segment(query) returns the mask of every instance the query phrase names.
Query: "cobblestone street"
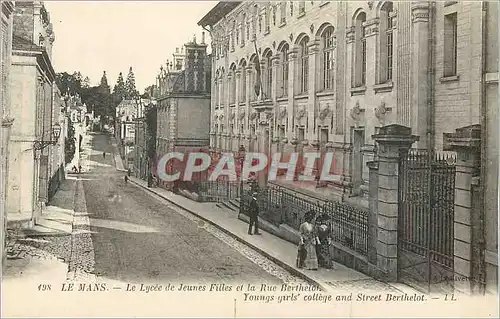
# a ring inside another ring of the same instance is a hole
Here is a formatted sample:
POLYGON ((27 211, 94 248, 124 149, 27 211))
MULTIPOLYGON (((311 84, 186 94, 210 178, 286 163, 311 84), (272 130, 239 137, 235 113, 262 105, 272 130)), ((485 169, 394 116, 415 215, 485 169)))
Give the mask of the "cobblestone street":
MULTIPOLYGON (((102 281, 133 282, 161 282, 167 280, 198 283, 205 282, 307 283, 254 250, 221 231, 182 209, 167 205, 123 181, 123 173, 117 172, 111 156, 103 159, 101 150, 109 147, 109 137, 105 135, 94 135, 93 141, 85 140, 80 156, 85 172, 76 178, 71 176, 66 182, 73 187, 74 198, 64 198, 65 203, 58 203, 66 208, 72 203, 73 222, 71 234, 55 234, 47 235, 31 232, 9 231, 7 249, 9 261, 24 260, 29 265, 31 258, 46 262, 57 261, 65 264, 66 273, 61 272, 57 280, 88 282, 102 281)), ((19 269, 16 262, 12 267, 6 266, 5 276, 15 277, 12 273, 19 269)))

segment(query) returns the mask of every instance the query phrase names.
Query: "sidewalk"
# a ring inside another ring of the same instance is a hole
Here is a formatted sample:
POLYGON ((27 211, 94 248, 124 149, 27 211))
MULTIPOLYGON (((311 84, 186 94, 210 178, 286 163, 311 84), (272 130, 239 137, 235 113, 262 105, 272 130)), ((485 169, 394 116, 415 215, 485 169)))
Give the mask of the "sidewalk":
POLYGON ((123 162, 120 156, 117 145, 116 140, 114 137, 111 137, 110 139, 113 147, 113 155, 116 169, 120 171, 126 171, 126 170, 123 165, 123 162))
POLYGON ((130 181, 140 187, 159 196, 173 204, 188 211, 240 241, 256 250, 293 274, 321 287, 325 291, 339 290, 346 291, 353 291, 353 289, 383 291, 400 293, 409 291, 414 292, 412 289, 403 285, 391 285, 376 280, 361 273, 346 267, 338 263, 334 263, 334 269, 330 270, 326 269, 321 269, 314 271, 299 269, 295 267, 297 247, 294 244, 290 243, 262 230, 262 236, 253 236, 247 234, 247 230, 248 224, 238 219, 238 214, 228 210, 223 210, 217 207, 215 203, 199 203, 168 191, 161 188, 147 188, 147 182, 131 176, 130 181))
POLYGON ((69 178, 62 182, 59 189, 49 204, 44 209, 35 226, 31 228, 9 231, 7 241, 7 258, 2 270, 3 293, 14 294, 35 288, 41 283, 58 283, 66 281, 68 272, 68 265, 72 251, 72 242, 71 238, 74 213, 73 207, 75 194, 76 180, 69 178))
MULTIPOLYGON (((341 291, 345 292, 373 290, 374 292, 417 293, 414 289, 403 284, 388 284, 374 279, 338 263, 334 263, 334 269, 321 269, 313 271, 296 268, 296 259, 297 249, 296 245, 275 236, 261 229, 262 236, 247 235, 248 224, 238 219, 238 214, 232 211, 219 208, 215 203, 199 203, 158 187, 152 188, 147 188, 147 182, 138 178, 131 176, 130 181, 137 186, 162 198, 174 205, 186 210, 224 232, 239 241, 249 246, 298 277, 319 286, 325 291, 341 291)), ((121 159, 114 146, 116 170, 124 170, 121 159)))
MULTIPOLYGON (((75 176, 68 176, 61 183, 59 188, 49 203, 43 208, 41 216, 37 218, 36 223, 33 227, 10 230, 7 237, 7 258, 2 270, 2 281, 4 292, 11 294, 22 293, 23 289, 31 290, 41 283, 60 283, 72 278, 80 263, 87 261, 79 256, 88 248, 82 242, 81 235, 77 232, 79 217, 75 211, 76 205, 83 195, 77 193, 81 184, 75 176)), ((82 157, 85 157, 85 151, 75 153, 74 162, 85 164, 85 159, 81 162, 82 157)), ((88 137, 84 136, 82 146, 88 147, 88 137)))

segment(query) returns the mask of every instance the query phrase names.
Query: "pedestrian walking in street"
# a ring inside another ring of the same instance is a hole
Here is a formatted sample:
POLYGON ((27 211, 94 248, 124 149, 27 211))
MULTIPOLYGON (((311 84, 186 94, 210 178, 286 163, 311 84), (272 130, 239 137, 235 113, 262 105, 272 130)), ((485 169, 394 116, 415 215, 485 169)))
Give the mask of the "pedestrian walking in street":
POLYGON ((316 245, 319 240, 316 235, 314 226, 312 223, 314 219, 315 213, 314 211, 308 211, 305 215, 305 222, 301 224, 299 228, 300 236, 300 240, 298 248, 297 263, 297 268, 304 268, 310 270, 318 270, 318 261, 316 251, 316 245))
POLYGON ((127 171, 127 174, 130 178, 131 174, 131 170, 130 167, 127 171))
POLYGON ((82 167, 80 164, 78 168, 78 173, 81 173, 82 169, 82 167))
POLYGON ((72 168, 73 173, 78 173, 78 170, 76 166, 74 165, 72 168))
POLYGON ((125 183, 128 183, 129 178, 126 174, 124 177, 125 183))
POLYGON ((331 235, 331 222, 330 218, 327 214, 323 214, 318 217, 316 221, 316 232, 319 239, 316 246, 316 250, 318 261, 318 266, 329 269, 333 267, 333 263, 330 252, 331 240, 330 233, 331 235))
POLYGON ((106 156, 106 152, 103 152, 103 158, 104 160, 106 156))
POLYGON ((249 207, 249 216, 250 220, 249 224, 248 233, 250 235, 252 235, 252 227, 254 227, 254 234, 257 235, 262 235, 259 231, 258 225, 259 205, 258 207, 257 197, 258 193, 257 192, 253 192, 249 207))

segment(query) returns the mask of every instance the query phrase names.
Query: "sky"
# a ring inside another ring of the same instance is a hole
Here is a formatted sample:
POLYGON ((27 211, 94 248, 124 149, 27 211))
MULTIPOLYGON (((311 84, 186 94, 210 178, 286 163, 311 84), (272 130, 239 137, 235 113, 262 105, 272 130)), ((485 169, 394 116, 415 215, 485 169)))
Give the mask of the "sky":
MULTIPOLYGON (((142 93, 147 86, 154 84, 161 65, 165 65, 167 60, 171 60, 176 47, 181 47, 196 35, 197 43, 201 42, 201 34, 204 30, 196 23, 214 7, 217 2, 207 1, 172 1, 168 2, 158 1, 44 1, 45 6, 50 15, 56 40, 53 45, 52 62, 56 72, 69 72, 80 71, 82 75, 90 77, 92 85, 98 85, 104 71, 106 71, 109 86, 113 87, 120 71, 125 79, 131 66, 135 75, 137 89, 142 93)), ((205 43, 210 44, 209 32, 205 32, 205 43)))

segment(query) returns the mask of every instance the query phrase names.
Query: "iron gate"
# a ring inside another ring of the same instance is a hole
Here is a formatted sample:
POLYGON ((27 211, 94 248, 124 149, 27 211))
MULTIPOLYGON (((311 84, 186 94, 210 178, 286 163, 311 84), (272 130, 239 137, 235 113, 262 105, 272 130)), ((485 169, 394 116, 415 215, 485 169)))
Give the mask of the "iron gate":
POLYGON ((398 232, 398 277, 400 281, 422 290, 431 291, 449 291, 453 286, 454 226, 454 202, 455 174, 454 157, 447 155, 440 155, 431 151, 411 149, 408 153, 401 153, 399 171, 399 209, 398 232))

